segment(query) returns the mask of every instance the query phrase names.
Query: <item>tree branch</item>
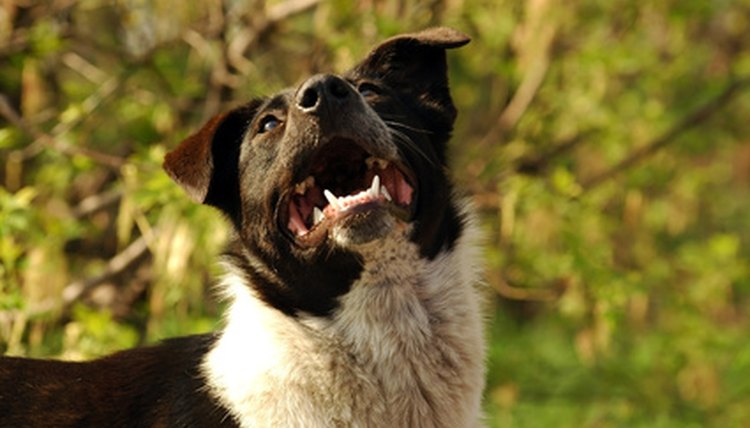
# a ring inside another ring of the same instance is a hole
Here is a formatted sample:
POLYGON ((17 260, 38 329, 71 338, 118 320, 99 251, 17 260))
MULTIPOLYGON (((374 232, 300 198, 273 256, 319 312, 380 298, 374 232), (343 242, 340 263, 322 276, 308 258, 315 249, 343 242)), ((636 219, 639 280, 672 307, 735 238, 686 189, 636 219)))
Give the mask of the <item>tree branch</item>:
POLYGON ((68 310, 72 304, 94 288, 112 278, 126 269, 147 253, 149 249, 146 236, 140 236, 121 252, 110 259, 102 273, 96 276, 73 282, 65 287, 62 294, 63 306, 63 311, 68 310))
POLYGON ((47 299, 22 310, 0 311, 0 320, 23 317, 32 318, 51 311, 59 311, 62 317, 67 315, 75 302, 90 292, 96 287, 102 284, 131 267, 145 256, 149 249, 147 242, 148 240, 145 236, 141 236, 122 251, 109 260, 102 273, 92 277, 72 282, 63 289, 61 299, 53 298, 47 299))
POLYGON ((92 214, 117 203, 122 198, 123 192, 119 188, 114 190, 110 190, 89 196, 80 201, 72 210, 72 215, 76 218, 81 218, 92 214))
POLYGON ((231 41, 228 45, 226 52, 227 62, 245 75, 252 67, 252 63, 245 58, 245 54, 250 47, 266 33, 277 24, 295 15, 302 13, 317 6, 321 0, 288 0, 282 3, 276 4, 268 8, 265 16, 257 18, 255 25, 248 26, 238 33, 231 41))
POLYGON ((629 156, 618 163, 608 170, 582 183, 583 190, 589 191, 641 162, 676 140, 680 135, 707 120, 723 108, 725 104, 742 89, 750 83, 750 77, 736 80, 730 83, 716 96, 688 114, 678 123, 662 135, 643 147, 635 151, 629 156))
POLYGON ((510 300, 523 301, 548 302, 553 302, 560 298, 566 287, 566 281, 562 279, 553 282, 552 285, 544 289, 531 289, 523 288, 511 285, 498 271, 493 274, 488 274, 488 280, 497 293, 502 297, 510 300))
MULTIPOLYGON (((24 160, 34 156, 40 152, 44 146, 70 156, 77 155, 84 156, 99 164, 118 170, 124 163, 124 159, 108 154, 99 152, 83 147, 74 146, 60 140, 59 137, 67 132, 73 127, 75 123, 58 124, 50 135, 31 125, 15 111, 4 94, 0 94, 0 115, 13 125, 32 137, 36 140, 21 151, 24 160)), ((101 90, 101 97, 96 99, 90 98, 84 104, 87 108, 82 117, 87 117, 99 102, 114 91, 117 85, 110 79, 101 90)))
POLYGON ((268 9, 267 18, 270 23, 277 23, 297 14, 302 13, 318 5, 322 0, 288 0, 282 3, 275 4, 268 9))
POLYGON ((514 127, 528 107, 542 84, 549 66, 549 58, 545 55, 541 53, 538 59, 525 76, 518 89, 504 110, 502 111, 495 124, 489 131, 481 141, 481 145, 486 146, 502 140, 506 132, 514 127))
POLYGON ((503 110, 493 126, 481 141, 482 147, 503 141, 505 133, 515 126, 531 104, 544 81, 550 65, 551 47, 556 38, 559 21, 555 18, 556 14, 550 2, 532 2, 525 5, 525 17, 516 31, 521 41, 517 47, 517 58, 519 66, 523 68, 525 72, 522 80, 507 106, 503 110))
POLYGON ((560 142, 556 142, 551 149, 539 155, 524 157, 518 160, 515 169, 518 173, 528 175, 540 175, 544 173, 552 162, 557 158, 569 152, 575 148, 580 144, 588 140, 592 135, 596 133, 596 130, 590 129, 581 132, 571 137, 560 142))

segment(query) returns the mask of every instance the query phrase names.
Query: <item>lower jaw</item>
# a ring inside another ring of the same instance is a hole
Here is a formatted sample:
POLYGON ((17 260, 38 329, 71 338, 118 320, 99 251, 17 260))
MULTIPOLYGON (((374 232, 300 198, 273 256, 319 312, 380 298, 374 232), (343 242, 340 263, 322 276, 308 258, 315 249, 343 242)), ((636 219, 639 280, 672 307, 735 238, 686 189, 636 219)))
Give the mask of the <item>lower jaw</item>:
POLYGON ((369 202, 351 208, 336 217, 323 220, 327 223, 311 229, 307 234, 293 238, 298 246, 307 249, 313 249, 322 245, 327 241, 329 245, 339 246, 344 248, 359 245, 363 245, 383 238, 394 233, 403 233, 407 229, 412 217, 409 208, 387 203, 380 201, 369 202))
POLYGON ((333 226, 330 232, 330 236, 337 245, 346 248, 351 248, 367 244, 384 238, 391 234, 394 230, 399 229, 398 224, 400 221, 384 208, 377 208, 363 212, 350 215, 342 219, 333 226))
POLYGON ((309 235, 293 238, 296 242, 296 246, 305 251, 315 251, 329 249, 336 247, 356 251, 363 246, 374 243, 376 246, 378 241, 398 235, 406 235, 410 229, 409 226, 411 222, 406 215, 406 211, 387 206, 381 205, 364 210, 347 214, 322 228, 313 229, 309 235))

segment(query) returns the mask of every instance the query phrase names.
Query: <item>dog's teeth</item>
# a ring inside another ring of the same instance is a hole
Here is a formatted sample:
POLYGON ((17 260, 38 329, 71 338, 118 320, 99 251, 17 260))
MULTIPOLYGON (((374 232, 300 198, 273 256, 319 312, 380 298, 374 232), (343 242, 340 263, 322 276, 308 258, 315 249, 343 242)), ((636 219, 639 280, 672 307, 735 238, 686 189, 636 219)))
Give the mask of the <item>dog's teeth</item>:
POLYGON ((387 201, 392 201, 392 198, 387 189, 385 186, 381 186, 380 188, 380 192, 384 197, 387 201))
POLYGON ((376 166, 378 166, 378 168, 382 170, 387 168, 389 163, 388 161, 380 158, 372 157, 370 157, 365 160, 366 165, 368 169, 372 169, 376 166))
POLYGON ((308 189, 314 186, 314 177, 312 176, 308 176, 305 180, 295 185, 295 193, 297 194, 304 195, 308 189))
POLYGON ((325 217, 321 209, 316 206, 313 210, 313 218, 314 224, 317 224, 322 221, 325 217))
POLYGON ((338 200, 335 195, 331 194, 333 193, 326 189, 324 191, 324 195, 327 200, 332 207, 337 210, 340 210, 340 205, 338 200))
POLYGON ((380 177, 377 175, 375 175, 372 180, 371 187, 368 189, 368 193, 373 197, 378 197, 380 193, 380 177))

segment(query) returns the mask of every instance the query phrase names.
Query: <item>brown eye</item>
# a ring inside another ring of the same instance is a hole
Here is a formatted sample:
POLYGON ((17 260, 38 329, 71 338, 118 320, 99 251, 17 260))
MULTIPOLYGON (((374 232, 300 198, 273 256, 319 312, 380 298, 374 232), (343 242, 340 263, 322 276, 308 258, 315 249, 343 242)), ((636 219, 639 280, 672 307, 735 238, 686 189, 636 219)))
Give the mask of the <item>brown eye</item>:
POLYGON ((363 97, 369 97, 378 95, 381 93, 379 87, 371 83, 367 82, 363 82, 358 85, 357 89, 363 97))
POLYGON ((262 118, 259 124, 258 131, 259 135, 264 133, 269 132, 278 127, 281 123, 279 119, 272 115, 267 115, 262 118))

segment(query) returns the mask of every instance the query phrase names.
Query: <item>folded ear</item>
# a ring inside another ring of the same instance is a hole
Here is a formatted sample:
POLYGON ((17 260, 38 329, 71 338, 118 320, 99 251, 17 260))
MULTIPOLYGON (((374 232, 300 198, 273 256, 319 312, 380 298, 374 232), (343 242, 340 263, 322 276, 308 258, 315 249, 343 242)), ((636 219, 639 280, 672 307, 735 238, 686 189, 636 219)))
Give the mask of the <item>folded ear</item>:
POLYGON ((398 35, 387 40, 378 46, 359 64, 352 71, 354 75, 382 79, 389 85, 403 91, 412 91, 423 101, 436 103, 445 109, 451 124, 455 118, 455 112, 448 88, 447 68, 445 50, 463 46, 471 40, 468 36, 454 29, 443 27, 435 27, 416 33, 398 35))
POLYGON ((412 40, 420 44, 427 46, 431 46, 443 49, 449 49, 463 46, 470 42, 470 37, 460 31, 447 27, 431 27, 416 33, 409 33, 395 36, 387 40, 373 50, 376 51, 387 45, 397 41, 412 40))
POLYGON ((246 105, 216 116, 211 119, 197 132, 184 140, 172 151, 166 155, 163 166, 170 177, 183 188, 194 201, 218 207, 232 216, 239 206, 238 165, 240 148, 248 127, 254 116, 259 102, 252 102, 246 105))

